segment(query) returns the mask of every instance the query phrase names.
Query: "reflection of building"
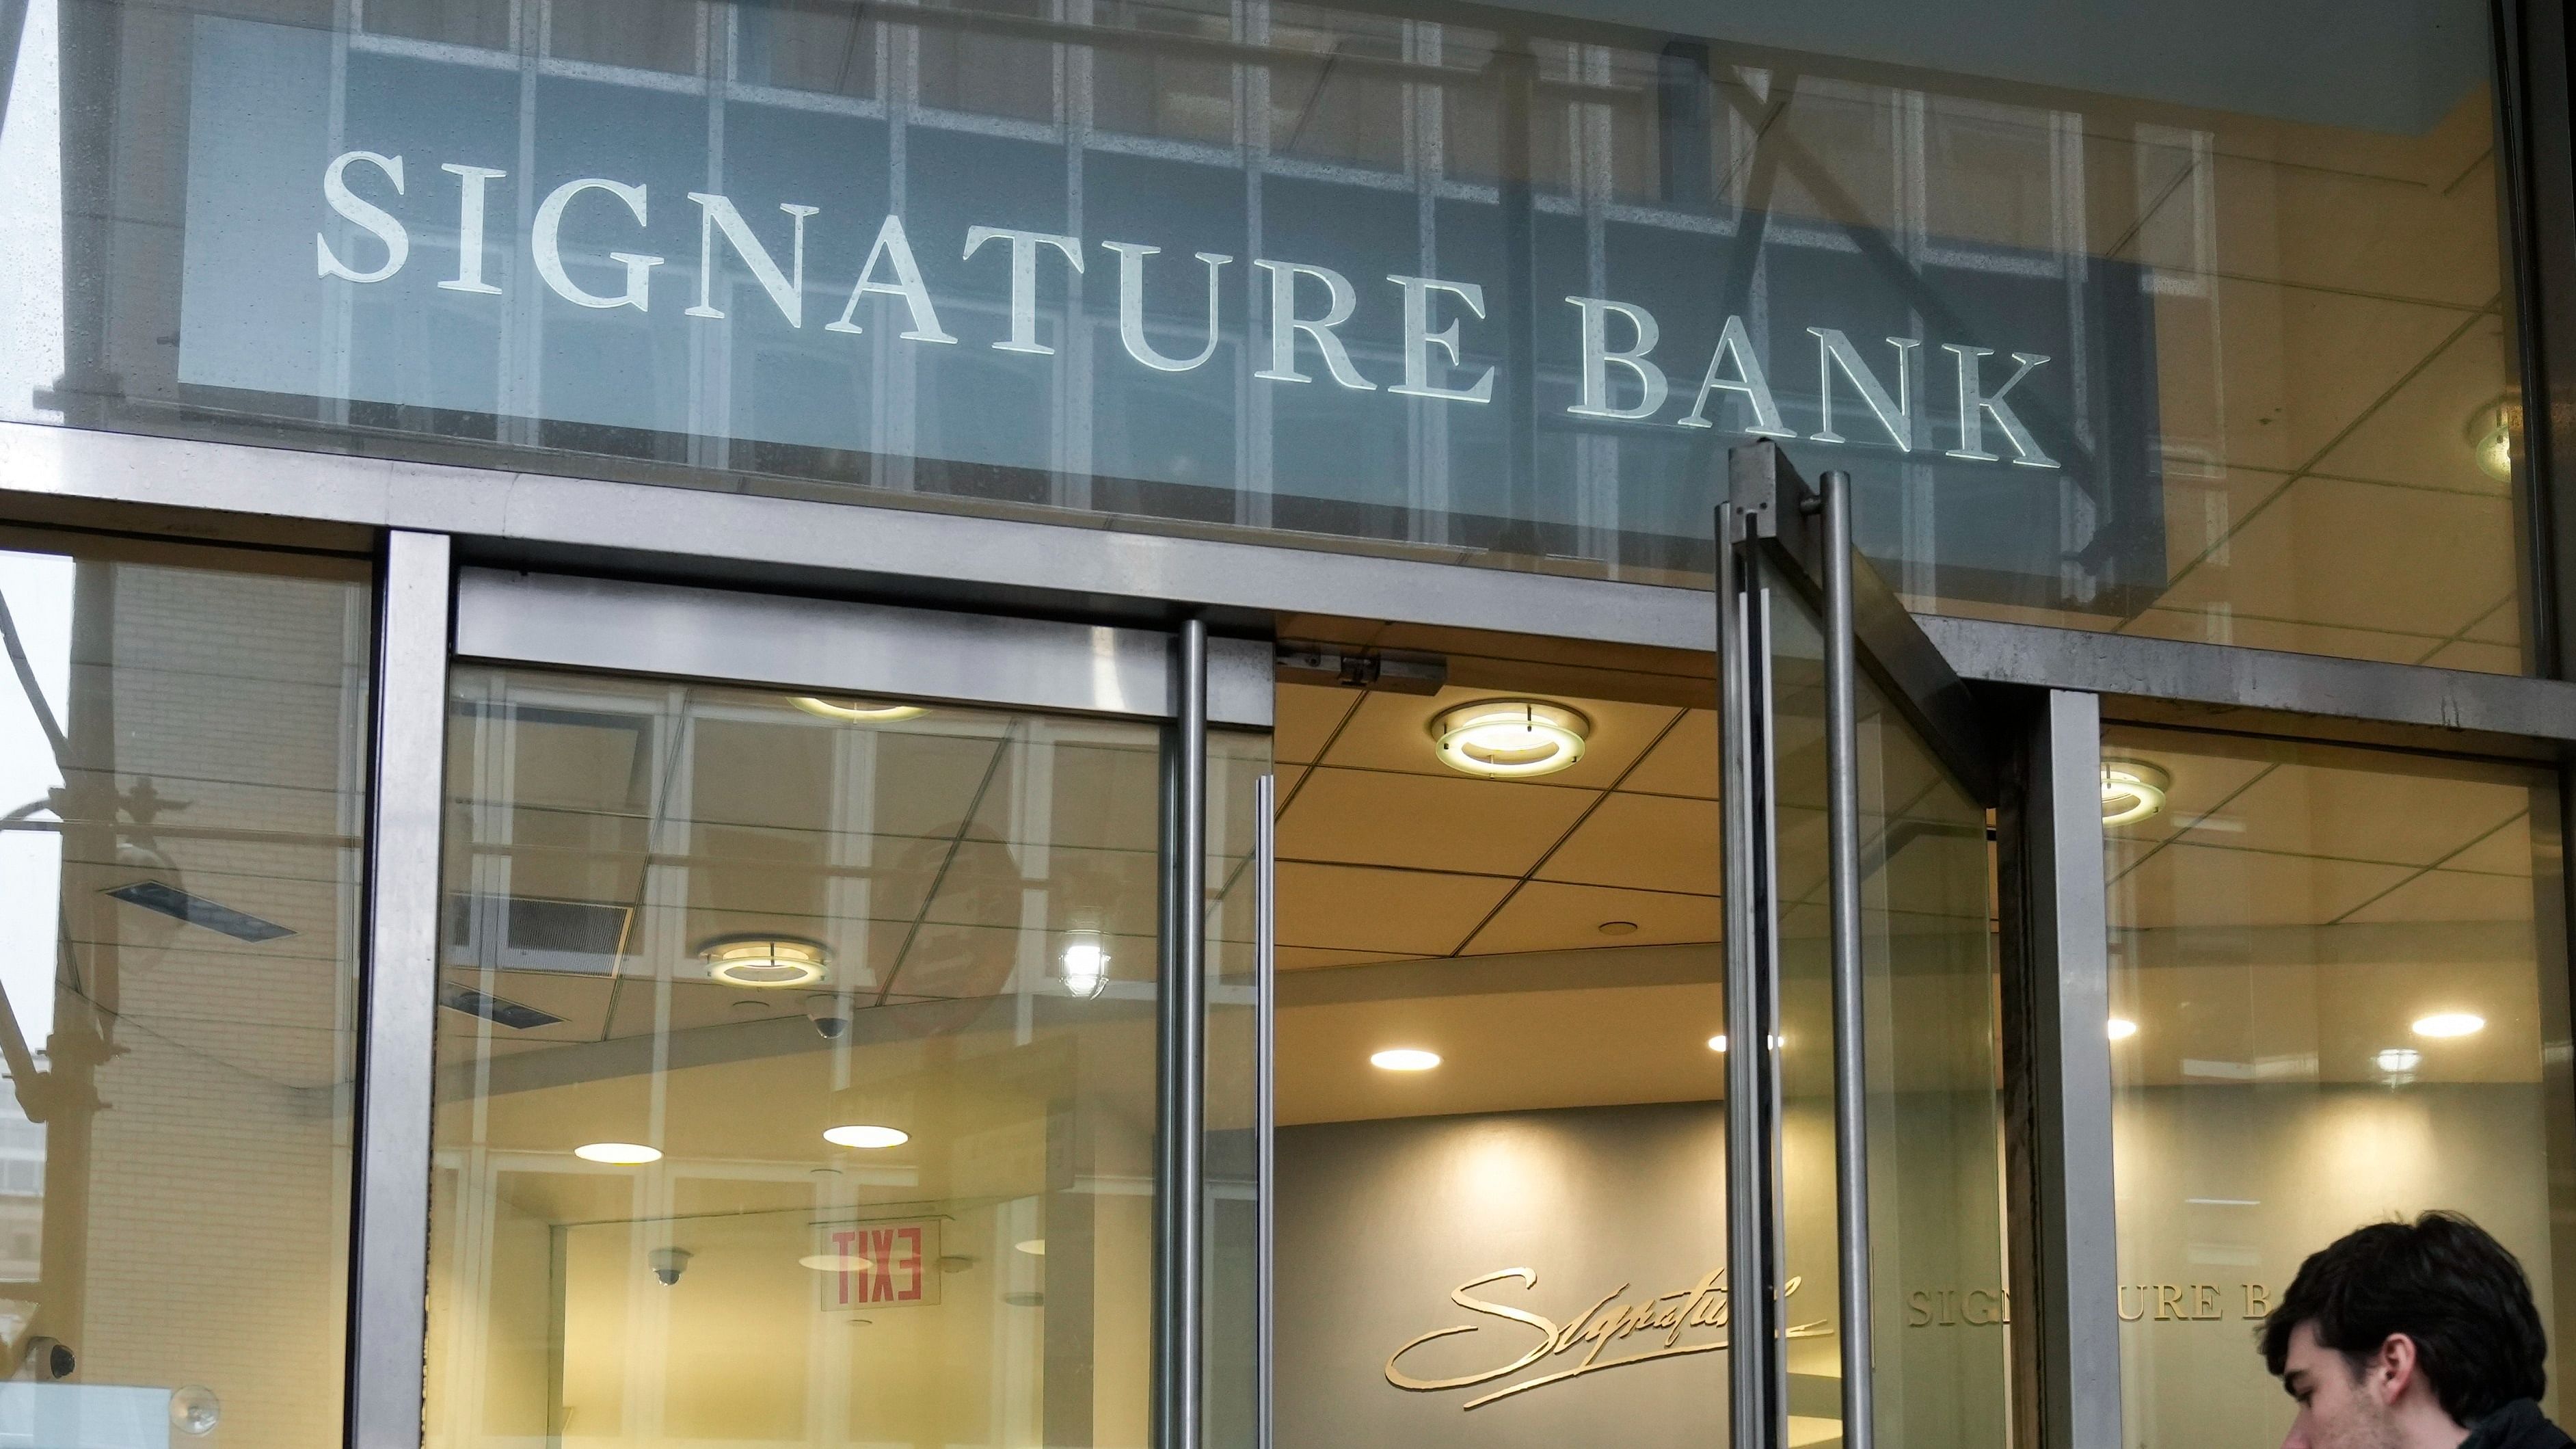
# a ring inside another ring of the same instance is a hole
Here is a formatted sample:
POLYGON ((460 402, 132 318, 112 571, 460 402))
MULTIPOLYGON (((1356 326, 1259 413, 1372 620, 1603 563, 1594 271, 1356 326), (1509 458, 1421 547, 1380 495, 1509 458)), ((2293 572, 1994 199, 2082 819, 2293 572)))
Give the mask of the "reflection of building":
POLYGON ((0 543, 0 1066, 0 1438, 257 1443, 1309 1449, 1374 1438, 1526 1449, 1580 1435, 1720 1439, 1753 1407, 1801 1449, 1866 1409, 1886 1446, 2268 1443, 2279 1406, 2245 1339, 2310 1249, 2365 1217, 2470 1210, 2523 1255, 2552 1326, 2576 1321, 2556 1233, 2571 1169, 2564 758, 2576 697, 2556 420, 2576 207, 2555 12, 2364 4, 2326 46, 2282 7, 1946 14, 1860 0, 1695 17, 1637 4, 353 0, 337 8, 37 0, 1 15, 0 543), (1835 498, 1858 548, 1847 676, 1837 642, 1835 498))

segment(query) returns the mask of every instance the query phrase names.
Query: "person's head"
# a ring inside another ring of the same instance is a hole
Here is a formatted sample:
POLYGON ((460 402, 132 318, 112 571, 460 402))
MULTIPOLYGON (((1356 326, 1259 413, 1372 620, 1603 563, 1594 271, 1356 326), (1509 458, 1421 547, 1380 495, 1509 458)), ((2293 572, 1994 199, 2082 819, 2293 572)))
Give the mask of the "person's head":
POLYGON ((2426 1442, 2455 1443, 2462 1429, 2516 1399, 2539 1397, 2545 1386, 2545 1332, 2518 1260, 2486 1232, 2456 1213, 2431 1212, 2410 1223, 2390 1222, 2362 1227, 2308 1258, 2261 1328, 2260 1345, 2267 1364, 2301 1406, 2286 1443, 2293 1449, 2388 1449, 2426 1442))

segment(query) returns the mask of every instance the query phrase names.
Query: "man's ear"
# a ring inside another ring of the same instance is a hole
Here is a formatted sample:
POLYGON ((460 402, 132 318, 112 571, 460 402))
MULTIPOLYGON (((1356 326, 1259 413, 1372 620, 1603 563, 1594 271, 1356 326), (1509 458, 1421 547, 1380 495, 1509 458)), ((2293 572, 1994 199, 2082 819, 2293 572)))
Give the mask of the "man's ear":
POLYGON ((2388 1336, 2370 1358, 2363 1376, 2366 1385, 2382 1404, 2394 1406, 2412 1386, 2422 1383, 2417 1346, 2409 1335, 2397 1333, 2388 1336))

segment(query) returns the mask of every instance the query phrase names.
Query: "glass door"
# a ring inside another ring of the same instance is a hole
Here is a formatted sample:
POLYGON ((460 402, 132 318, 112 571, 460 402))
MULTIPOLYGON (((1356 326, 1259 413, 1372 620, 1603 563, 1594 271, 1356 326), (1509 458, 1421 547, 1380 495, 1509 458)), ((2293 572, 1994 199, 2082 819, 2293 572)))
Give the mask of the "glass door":
POLYGON ((1830 472, 1811 488, 1769 443, 1738 450, 1721 525, 1720 628, 1727 914, 1731 1375, 1737 1445, 1983 1449, 2009 1438, 2011 1362, 2005 1232, 1999 988, 1987 815, 1994 765, 1960 685, 1850 542, 1847 478, 1830 472))
POLYGON ((706 1441, 783 1446, 1013 1444, 1143 1449, 1164 1414, 1243 1413, 1249 1365, 1203 1353, 1207 1262, 1224 1277, 1244 1255, 1232 1216, 1210 1229, 1208 1195, 1247 1200, 1244 1014, 1253 894, 1251 773, 1267 765, 1266 739, 1231 701, 1267 700, 1267 647, 1258 650, 1260 691, 1192 688, 1193 637, 468 573, 449 683, 424 1433, 428 1446, 706 1441))

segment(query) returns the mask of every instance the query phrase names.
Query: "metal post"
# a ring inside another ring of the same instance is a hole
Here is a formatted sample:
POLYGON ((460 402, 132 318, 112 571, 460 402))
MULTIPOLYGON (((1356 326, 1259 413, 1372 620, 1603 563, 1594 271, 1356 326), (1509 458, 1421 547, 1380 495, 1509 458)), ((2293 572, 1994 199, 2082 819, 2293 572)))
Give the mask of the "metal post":
POLYGON ((1765 1047, 1773 1028, 1767 985, 1773 980, 1767 887, 1768 746, 1762 738, 1769 710, 1763 668, 1768 636, 1738 537, 1743 515, 1731 501, 1717 509, 1719 732, 1726 962, 1727 1098, 1726 1210, 1731 1443, 1741 1449, 1781 1449, 1785 1444, 1785 1384, 1772 1260, 1774 1209, 1771 1053, 1765 1047))
POLYGON ((1185 620, 1176 638, 1174 742, 1168 752, 1163 874, 1166 902, 1158 995, 1157 1188, 1155 1197, 1153 1449, 1198 1449, 1202 1427, 1203 1361, 1205 1030, 1206 985, 1204 975, 1207 730, 1207 638, 1204 620, 1185 620))
POLYGON ((1275 1364, 1276 1042, 1275 775, 1265 774, 1256 782, 1254 804, 1257 814, 1254 837, 1255 935, 1255 1061, 1257 1184, 1256 1449, 1269 1449, 1274 1441, 1275 1364))
POLYGON ((390 533, 381 574, 366 901, 366 948, 356 1141, 357 1183, 347 1439, 354 1449, 416 1449, 422 1439, 423 1362, 432 1135, 442 780, 451 577, 449 540, 442 534, 390 533))
POLYGON ((2108 1005, 2107 925, 2100 804, 2100 713, 2095 695, 2050 690, 2039 697, 2025 728, 1998 822, 2004 858, 2007 1038, 2008 1167, 2020 1210, 2012 1214, 2015 1355, 2024 1429, 2043 1449, 2116 1449, 2122 1440, 2108 1005))
POLYGON ((1835 1149, 1840 1276, 1842 1441, 1846 1449, 1873 1449, 1871 1305, 1864 1009, 1861 956, 1858 767, 1854 604, 1849 474, 1829 470, 1821 475, 1830 919, 1835 1086, 1835 1149))

